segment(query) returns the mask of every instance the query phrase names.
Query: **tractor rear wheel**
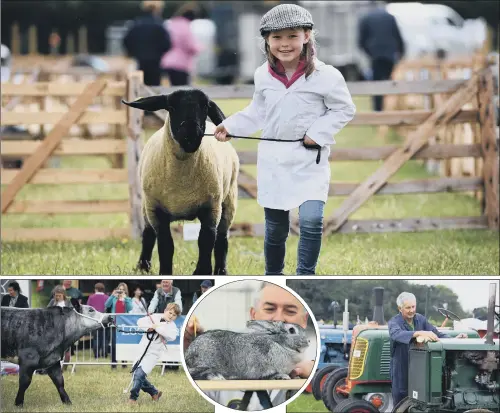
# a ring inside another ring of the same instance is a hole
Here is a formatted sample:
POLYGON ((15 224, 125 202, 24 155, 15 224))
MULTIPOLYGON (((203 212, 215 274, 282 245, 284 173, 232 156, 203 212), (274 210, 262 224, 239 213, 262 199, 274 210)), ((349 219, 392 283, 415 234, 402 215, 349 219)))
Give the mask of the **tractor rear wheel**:
POLYGON ((332 412, 337 404, 345 400, 349 396, 342 393, 338 391, 338 387, 346 385, 346 380, 348 373, 348 368, 339 368, 328 375, 323 387, 322 392, 322 399, 326 407, 332 412))
POLYGON ((313 395, 316 400, 322 400, 322 391, 324 383, 328 374, 340 367, 336 365, 328 365, 315 373, 312 382, 311 380, 312 385, 312 389, 313 395))
POLYGON ((415 411, 417 411, 411 408, 415 407, 419 404, 409 397, 406 397, 400 401, 394 408, 391 413, 410 413, 415 411))
POLYGON ((378 409, 370 403, 364 400, 354 399, 349 398, 341 402, 334 408, 333 413, 379 413, 378 409))

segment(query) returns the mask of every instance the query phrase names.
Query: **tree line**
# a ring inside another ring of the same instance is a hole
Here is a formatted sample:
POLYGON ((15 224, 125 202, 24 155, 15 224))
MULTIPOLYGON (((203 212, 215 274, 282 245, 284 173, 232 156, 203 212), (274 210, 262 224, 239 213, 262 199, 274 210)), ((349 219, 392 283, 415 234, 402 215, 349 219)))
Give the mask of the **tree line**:
POLYGON ((330 280, 287 280, 287 285, 301 296, 309 307, 317 320, 333 320, 333 312, 331 304, 335 300, 340 306, 337 310, 339 323, 341 322, 345 299, 349 299, 348 304, 351 322, 355 323, 358 315, 362 322, 367 318, 372 321, 374 302, 373 287, 384 287, 384 317, 386 322, 398 312, 396 301, 399 294, 404 291, 413 293, 417 300, 417 313, 425 314, 427 301, 427 315, 430 320, 440 323, 445 319, 436 309, 447 305, 447 309, 455 313, 461 318, 473 317, 471 313, 464 311, 458 300, 458 296, 448 287, 439 285, 435 286, 412 284, 404 280, 330 280))

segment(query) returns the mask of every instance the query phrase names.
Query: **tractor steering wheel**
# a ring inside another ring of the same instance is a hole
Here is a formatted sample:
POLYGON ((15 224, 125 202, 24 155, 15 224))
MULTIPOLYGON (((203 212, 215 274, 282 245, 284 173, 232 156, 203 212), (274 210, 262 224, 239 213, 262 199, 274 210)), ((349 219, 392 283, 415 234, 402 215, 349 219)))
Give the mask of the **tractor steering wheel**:
POLYGON ((454 313, 450 311, 443 308, 437 308, 438 312, 445 317, 450 319, 453 321, 461 321, 461 319, 454 313))

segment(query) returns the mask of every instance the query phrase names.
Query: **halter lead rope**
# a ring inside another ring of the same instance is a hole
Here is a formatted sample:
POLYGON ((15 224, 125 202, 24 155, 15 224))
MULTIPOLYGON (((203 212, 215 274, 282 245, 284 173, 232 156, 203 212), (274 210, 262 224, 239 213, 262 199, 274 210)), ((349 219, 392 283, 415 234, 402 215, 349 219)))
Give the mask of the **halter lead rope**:
MULTIPOLYGON (((283 143, 292 142, 297 142, 304 141, 304 138, 291 140, 286 140, 271 138, 261 138, 244 136, 240 136, 228 134, 226 135, 229 137, 240 139, 258 140, 278 142, 285 142, 283 143)), ((316 159, 316 164, 319 164, 321 157, 321 151, 322 147, 320 145, 316 144, 307 144, 303 143, 303 146, 307 149, 314 149, 318 150, 318 153, 316 159)), ((205 136, 214 136, 215 138, 215 134, 213 134, 205 133, 205 136)))

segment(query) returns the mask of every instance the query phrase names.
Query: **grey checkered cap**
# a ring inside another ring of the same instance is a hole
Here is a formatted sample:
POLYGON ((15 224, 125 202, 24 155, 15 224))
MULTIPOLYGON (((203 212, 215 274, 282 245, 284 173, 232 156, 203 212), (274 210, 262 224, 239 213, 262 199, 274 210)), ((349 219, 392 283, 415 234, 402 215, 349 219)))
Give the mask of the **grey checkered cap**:
POLYGON ((314 24, 311 14, 306 9, 294 4, 281 4, 268 11, 262 18, 260 24, 260 32, 262 36, 271 31, 277 31, 285 29, 297 27, 312 28, 314 24))

